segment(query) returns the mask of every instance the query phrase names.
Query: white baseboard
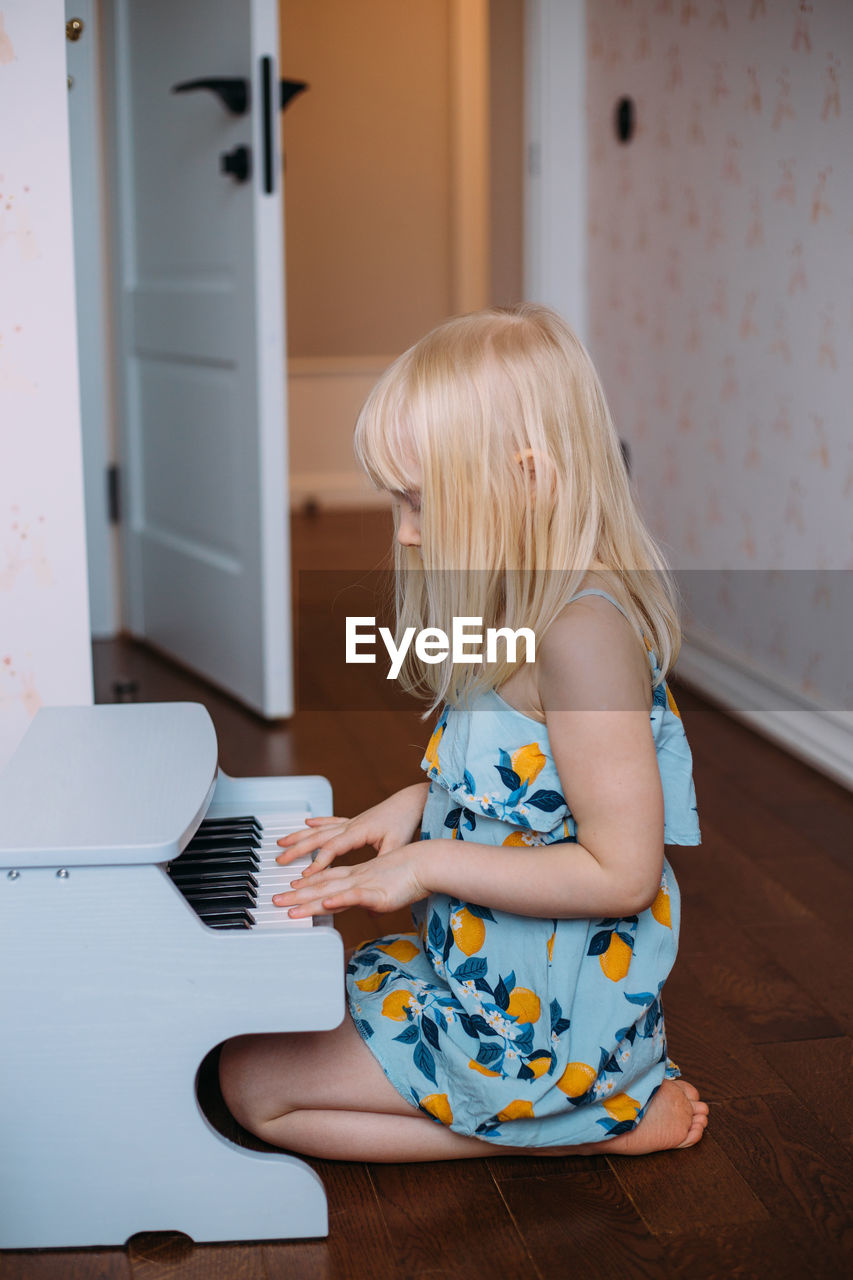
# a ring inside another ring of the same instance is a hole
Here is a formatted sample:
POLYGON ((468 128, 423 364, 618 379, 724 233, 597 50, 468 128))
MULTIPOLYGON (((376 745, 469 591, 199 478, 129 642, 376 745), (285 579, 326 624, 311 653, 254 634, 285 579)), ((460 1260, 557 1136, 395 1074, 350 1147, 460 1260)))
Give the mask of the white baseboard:
POLYGON ((360 471, 314 471, 290 472, 290 497, 292 510, 297 510, 309 502, 323 509, 336 509, 358 507, 386 507, 390 505, 388 496, 372 488, 360 471))
POLYGON ((388 504, 388 497, 375 491, 359 467, 353 453, 353 431, 360 408, 374 384, 393 358, 389 355, 354 357, 313 357, 293 358, 288 361, 289 417, 290 422, 289 485, 291 504, 296 509, 308 502, 330 509, 358 506, 382 506, 388 504))
POLYGON ((675 678, 722 707, 726 712, 847 788, 853 790, 853 711, 833 710, 809 700, 805 696, 703 636, 700 640, 686 632, 673 674, 675 678))

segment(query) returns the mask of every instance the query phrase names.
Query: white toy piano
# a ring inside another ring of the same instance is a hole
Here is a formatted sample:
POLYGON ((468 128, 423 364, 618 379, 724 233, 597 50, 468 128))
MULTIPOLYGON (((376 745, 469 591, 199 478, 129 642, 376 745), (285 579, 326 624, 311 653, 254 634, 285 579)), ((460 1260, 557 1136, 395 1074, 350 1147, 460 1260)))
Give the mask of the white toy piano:
POLYGON ((198 1066, 213 1046, 240 1033, 333 1029, 344 1017, 343 942, 329 920, 294 921, 269 901, 300 869, 275 865, 276 838, 303 825, 306 816, 333 813, 331 787, 324 777, 232 778, 218 770, 215 728, 202 705, 172 703, 41 709, 0 780, 0 1248, 121 1245, 136 1232, 178 1230, 198 1241, 314 1237, 328 1234, 326 1196, 316 1173, 294 1156, 241 1149, 212 1128, 195 1095, 198 1066))

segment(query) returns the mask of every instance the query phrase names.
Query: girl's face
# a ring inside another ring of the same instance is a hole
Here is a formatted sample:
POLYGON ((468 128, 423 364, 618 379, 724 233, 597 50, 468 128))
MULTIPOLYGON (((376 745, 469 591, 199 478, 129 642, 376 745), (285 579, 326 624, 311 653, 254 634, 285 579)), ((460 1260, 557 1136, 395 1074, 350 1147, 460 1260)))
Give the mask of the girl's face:
POLYGON ((400 505, 400 515, 397 539, 401 546, 421 547, 420 518, 420 489, 413 489, 403 493, 397 493, 393 495, 394 501, 400 505))

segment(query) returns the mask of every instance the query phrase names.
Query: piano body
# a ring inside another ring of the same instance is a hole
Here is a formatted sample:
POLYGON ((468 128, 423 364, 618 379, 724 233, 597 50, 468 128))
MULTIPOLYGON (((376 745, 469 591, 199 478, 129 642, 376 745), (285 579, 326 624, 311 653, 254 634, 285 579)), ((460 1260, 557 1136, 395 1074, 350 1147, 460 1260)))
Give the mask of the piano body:
POLYGON ((202 706, 175 703, 41 709, 0 779, 0 1145, 0 1248, 116 1245, 140 1231, 180 1230, 197 1241, 324 1236, 328 1231, 325 1193, 317 1174, 294 1156, 241 1149, 218 1133, 204 1116, 195 1093, 198 1066, 214 1045, 241 1033, 330 1029, 344 1018, 343 946, 330 921, 291 921, 284 911, 263 908, 261 885, 257 909, 201 919, 198 881, 220 850, 223 819, 253 815, 273 845, 278 830, 299 828, 307 815, 332 812, 331 786, 324 777, 232 778, 217 770, 217 736, 202 706), (189 889, 177 875, 194 858, 205 865, 192 870, 189 889))

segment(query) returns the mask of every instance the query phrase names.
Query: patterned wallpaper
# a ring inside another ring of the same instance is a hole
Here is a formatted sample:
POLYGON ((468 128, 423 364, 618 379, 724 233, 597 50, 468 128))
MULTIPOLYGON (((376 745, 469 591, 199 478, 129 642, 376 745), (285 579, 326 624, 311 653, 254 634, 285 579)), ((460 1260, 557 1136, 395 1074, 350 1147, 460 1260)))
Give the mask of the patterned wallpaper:
POLYGON ((685 596, 685 630, 746 670, 761 671, 769 686, 825 708, 853 710, 853 430, 853 3, 849 0, 588 0, 590 345, 621 435, 628 442, 643 510, 664 546, 685 596), (614 106, 625 95, 636 103, 636 134, 627 145, 616 140, 614 106))
POLYGON ((59 0, 0 0, 0 425, 0 769, 5 764, 40 706, 92 702, 74 298, 63 3, 59 0))

